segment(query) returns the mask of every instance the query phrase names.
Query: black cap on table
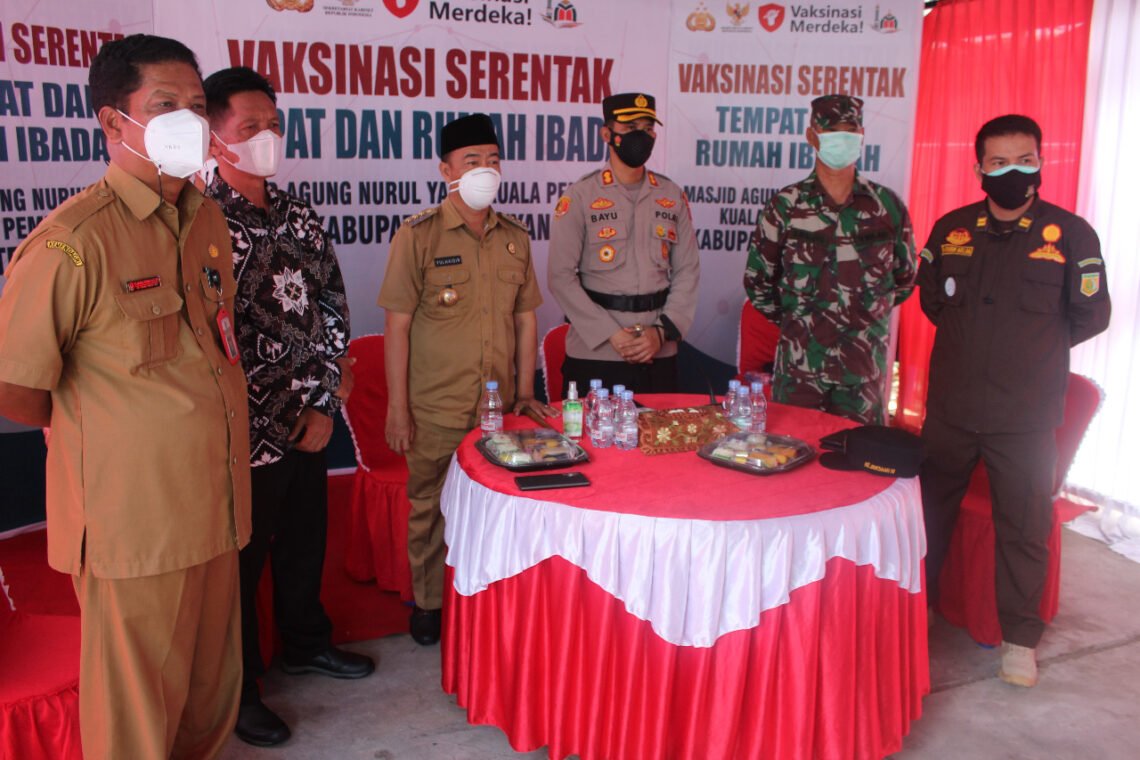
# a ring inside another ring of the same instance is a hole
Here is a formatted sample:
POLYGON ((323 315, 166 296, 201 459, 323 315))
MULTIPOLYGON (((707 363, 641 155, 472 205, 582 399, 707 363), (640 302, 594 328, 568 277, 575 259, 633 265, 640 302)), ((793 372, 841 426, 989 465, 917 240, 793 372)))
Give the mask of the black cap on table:
POLYGON ((924 456, 923 445, 919 437, 905 430, 878 425, 866 425, 834 433, 821 439, 821 448, 828 451, 820 456, 820 464, 828 469, 850 471, 858 470, 884 476, 908 478, 916 476, 924 456))

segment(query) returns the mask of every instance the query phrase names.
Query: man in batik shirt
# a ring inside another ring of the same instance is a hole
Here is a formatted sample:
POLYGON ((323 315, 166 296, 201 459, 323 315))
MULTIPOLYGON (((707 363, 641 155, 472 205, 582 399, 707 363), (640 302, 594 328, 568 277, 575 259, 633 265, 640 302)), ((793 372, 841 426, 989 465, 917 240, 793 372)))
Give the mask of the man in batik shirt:
POLYGON ((769 201, 751 238, 744 285, 753 306, 782 328, 774 367, 773 400, 818 409, 866 423, 882 423, 886 404, 887 350, 891 309, 910 296, 916 273, 915 249, 908 211, 894 192, 861 176, 855 167, 863 146, 862 100, 845 94, 815 98, 806 138, 817 152, 816 169, 805 179, 783 189, 769 201))
POLYGON ((218 162, 218 173, 205 192, 221 206, 230 228, 238 293, 235 300, 237 339, 249 386, 253 536, 240 556, 244 676, 236 734, 252 745, 271 746, 289 739, 290 728, 261 702, 256 678, 264 672, 255 602, 258 584, 267 556, 272 556, 275 621, 284 645, 282 669, 289 673, 315 672, 339 678, 362 678, 374 670, 372 659, 330 646, 331 624, 319 599, 327 526, 327 471, 325 451, 333 428, 332 418, 350 389, 351 375, 337 360, 346 353, 349 328, 344 286, 334 251, 313 208, 264 179, 275 174, 281 154, 281 137, 274 92, 264 78, 250 69, 241 67, 215 72, 204 83, 212 132, 211 151, 218 162))

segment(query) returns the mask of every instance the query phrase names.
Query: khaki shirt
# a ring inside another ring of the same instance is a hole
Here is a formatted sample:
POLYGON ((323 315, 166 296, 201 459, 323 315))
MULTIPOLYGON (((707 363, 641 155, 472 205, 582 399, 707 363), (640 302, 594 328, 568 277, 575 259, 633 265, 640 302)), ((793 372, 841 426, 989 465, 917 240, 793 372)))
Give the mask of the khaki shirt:
POLYGON ((409 403, 415 420, 451 428, 471 428, 476 424, 478 404, 485 381, 497 380, 507 409, 515 402, 515 315, 535 310, 542 302, 530 253, 529 234, 524 224, 509 215, 490 212, 482 241, 470 231, 449 198, 438 207, 427 209, 407 219, 394 236, 378 303, 383 309, 411 315, 408 380, 409 403), (454 290, 459 299, 450 307, 440 302, 440 293, 449 287, 454 290))
POLYGON ((217 206, 188 184, 175 207, 112 163, 103 179, 64 203, 46 218, 15 251, 0 300, 0 381, 51 392, 52 412, 47 464, 48 560, 54 569, 78 575, 84 563, 95 577, 123 578, 153 575, 199 564, 247 543, 250 532, 248 421, 244 372, 223 355, 216 318, 223 305, 232 315, 234 287, 229 230, 217 206), (210 284, 204 267, 217 271, 221 289, 210 284))
MULTIPOLYGON (((620 185, 608 165, 587 175, 568 188, 554 210, 548 261, 548 289, 567 314, 571 326, 567 336, 566 354, 576 358, 609 361, 624 361, 607 340, 622 327, 658 325, 661 313, 667 315, 684 336, 694 321, 698 294, 699 256, 687 200, 680 186, 663 176, 647 170, 643 182, 631 188, 620 185), (652 294, 668 288, 670 292, 663 309, 650 312, 609 311, 592 301, 582 288, 596 292, 621 295, 652 294)), ((677 353, 677 342, 665 342, 656 356, 669 357, 677 353)))

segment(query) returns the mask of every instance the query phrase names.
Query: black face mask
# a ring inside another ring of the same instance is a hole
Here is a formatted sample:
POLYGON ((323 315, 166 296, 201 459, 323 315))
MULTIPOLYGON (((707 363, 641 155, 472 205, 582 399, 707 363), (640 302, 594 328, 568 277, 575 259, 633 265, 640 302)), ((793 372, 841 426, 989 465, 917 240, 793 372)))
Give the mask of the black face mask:
POLYGON ((1004 209, 1013 210, 1021 207, 1036 194, 1036 190, 1041 184, 1041 170, 1031 173, 1024 173, 1016 169, 1012 169, 1001 176, 982 175, 982 189, 996 205, 1004 209))
POLYGON ((655 141, 655 137, 645 131, 638 130, 623 134, 613 133, 609 145, 623 163, 632 168, 637 168, 642 166, 647 162, 651 155, 655 141))

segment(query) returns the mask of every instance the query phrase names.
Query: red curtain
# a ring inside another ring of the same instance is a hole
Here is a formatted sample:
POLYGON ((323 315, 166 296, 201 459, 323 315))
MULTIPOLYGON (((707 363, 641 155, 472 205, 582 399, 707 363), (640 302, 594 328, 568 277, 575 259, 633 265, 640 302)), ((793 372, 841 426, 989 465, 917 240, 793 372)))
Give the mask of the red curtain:
MULTIPOLYGON (((1035 118, 1043 130, 1042 198, 1070 210, 1076 207, 1089 38, 1093 0, 942 0, 924 20, 914 153, 909 202, 917 244, 922 247, 935 221, 950 210, 983 198, 975 173, 974 138, 982 123, 1005 113, 1019 113, 1035 118)), ((935 330, 922 313, 916 293, 902 308, 899 343, 899 391, 897 424, 917 429, 924 418, 930 352, 935 330)))

